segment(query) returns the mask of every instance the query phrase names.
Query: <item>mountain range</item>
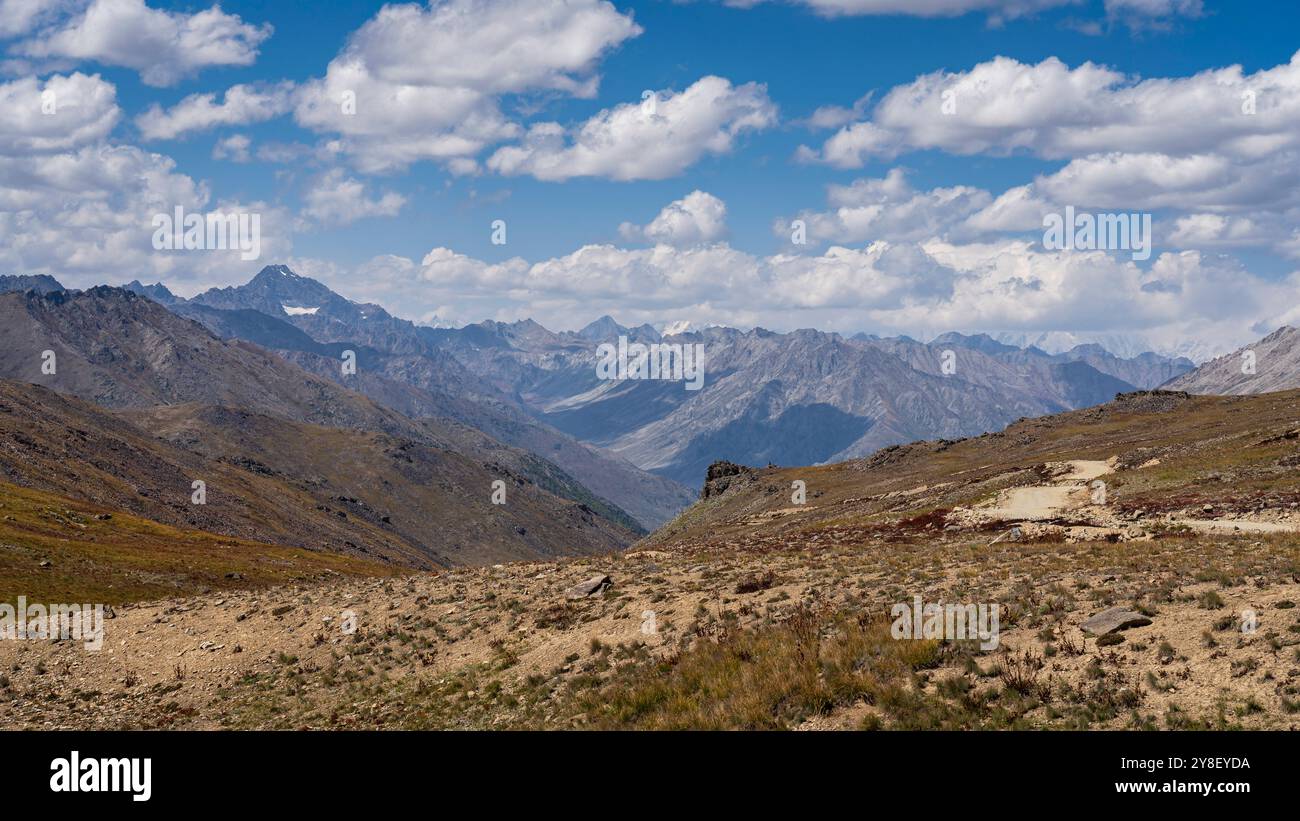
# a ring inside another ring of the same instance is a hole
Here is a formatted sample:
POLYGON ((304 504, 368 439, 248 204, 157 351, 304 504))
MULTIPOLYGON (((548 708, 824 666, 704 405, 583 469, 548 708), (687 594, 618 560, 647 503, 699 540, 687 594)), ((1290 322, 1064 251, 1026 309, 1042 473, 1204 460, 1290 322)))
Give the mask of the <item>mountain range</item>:
POLYGON ((139 513, 153 519, 278 544, 371 555, 420 567, 604 552, 629 545, 643 530, 636 521, 551 463, 450 419, 411 419, 243 340, 224 340, 153 301, 123 289, 100 287, 81 292, 28 290, 0 295, 0 342, 8 353, 0 365, 5 401, 7 473, 13 483, 139 513), (191 489, 193 480, 206 482, 208 503, 192 504, 191 489), (504 483, 507 504, 492 503, 496 482, 504 483), (64 405, 61 395, 79 398, 83 404, 64 405))
POLYGON ((543 421, 586 442, 601 446, 645 469, 698 488, 710 463, 719 459, 748 464, 811 464, 866 455, 881 447, 924 438, 958 438, 996 430, 1020 417, 1038 416, 1101 403, 1122 392, 1153 387, 1194 368, 1193 362, 1148 353, 1125 360, 1096 345, 1083 345, 1057 355, 1005 345, 985 335, 946 334, 926 344, 906 338, 852 337, 812 330, 783 333, 715 327, 663 336, 650 327, 627 328, 605 316, 577 332, 554 333, 531 321, 512 323, 485 322, 459 329, 430 330, 441 346, 497 390, 513 395, 543 421), (701 344, 708 361, 703 389, 689 392, 681 383, 657 380, 602 381, 596 374, 596 342, 615 343, 619 336, 639 344, 701 344))
MULTIPOLYGON (((220 340, 251 342, 321 379, 351 388, 402 419, 438 418, 454 421, 551 463, 647 528, 660 526, 688 504, 711 462, 812 464, 866 455, 881 447, 924 438, 959 438, 996 430, 1021 417, 1044 415, 1101 403, 1122 392, 1155 387, 1194 369, 1192 361, 1149 353, 1120 358, 1097 344, 1082 344, 1057 353, 1002 343, 990 336, 949 333, 924 343, 905 337, 845 336, 813 330, 778 333, 762 329, 696 328, 678 323, 625 327, 606 315, 578 331, 554 332, 529 319, 511 323, 487 321, 458 328, 427 328, 393 316, 379 305, 356 303, 282 265, 267 266, 245 285, 212 289, 185 300, 160 284, 131 283, 123 288, 202 325, 220 340), (635 344, 704 345, 707 361, 703 389, 694 392, 667 380, 601 380, 596 371, 598 347, 622 337, 635 344), (355 354, 356 373, 346 373, 339 364, 348 350, 355 354)), ((327 424, 350 421, 345 403, 335 421, 300 412, 294 419, 327 424)))

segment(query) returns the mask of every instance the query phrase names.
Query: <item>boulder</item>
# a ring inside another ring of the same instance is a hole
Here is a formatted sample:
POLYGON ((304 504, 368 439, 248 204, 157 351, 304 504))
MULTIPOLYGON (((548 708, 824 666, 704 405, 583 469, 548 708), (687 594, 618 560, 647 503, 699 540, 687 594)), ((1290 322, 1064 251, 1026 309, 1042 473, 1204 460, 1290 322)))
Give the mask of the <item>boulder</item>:
POLYGON ((602 593, 613 584, 608 575, 596 575, 570 588, 566 593, 567 598, 573 600, 582 599, 594 595, 602 593))
POLYGON ((1138 612, 1122 607, 1116 606, 1103 611, 1095 615, 1083 623, 1081 627, 1084 631, 1096 635, 1104 635, 1135 627, 1145 626, 1151 624, 1151 619, 1138 612))

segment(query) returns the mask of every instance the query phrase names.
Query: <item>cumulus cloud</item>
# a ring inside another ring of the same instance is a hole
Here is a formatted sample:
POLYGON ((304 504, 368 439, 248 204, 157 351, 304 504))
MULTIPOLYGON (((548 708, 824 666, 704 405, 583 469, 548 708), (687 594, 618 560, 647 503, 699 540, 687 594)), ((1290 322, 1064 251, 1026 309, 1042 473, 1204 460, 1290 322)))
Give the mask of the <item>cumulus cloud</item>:
POLYGON ((135 122, 145 140, 168 140, 220 126, 246 125, 265 121, 288 112, 292 105, 293 83, 284 82, 270 86, 234 85, 227 90, 221 102, 217 102, 215 93, 190 95, 166 111, 156 103, 136 118, 135 122))
POLYGON ((395 192, 386 192, 377 198, 367 197, 365 184, 344 174, 341 169, 332 169, 316 180, 303 195, 304 205, 302 213, 305 218, 325 226, 341 227, 365 218, 384 216, 395 216, 405 204, 406 198, 395 192))
POLYGON ((677 175, 706 155, 728 154, 742 133, 768 128, 777 122, 777 107, 768 97, 765 86, 753 82, 734 87, 726 78, 705 76, 681 92, 657 91, 639 102, 624 104, 602 111, 572 131, 555 122, 532 125, 521 144, 499 148, 487 161, 488 168, 506 175, 528 174, 542 180, 557 181, 586 176, 597 176, 620 180, 661 179, 677 175))
POLYGON ((5 111, 5 126, 0 131, 0 154, 5 155, 68 150, 101 140, 112 131, 122 113, 116 103, 116 88, 96 75, 76 73, 69 76, 53 75, 43 81, 31 77, 0 84, 0 110, 5 111))
POLYGON ((0 38, 7 38, 26 34, 72 5, 71 0, 0 0, 0 38))
POLYGON ((453 0, 423 8, 417 5, 386 6, 351 39, 349 50, 363 57, 374 77, 386 83, 472 89, 489 95, 549 88, 581 97, 593 96, 596 62, 606 50, 643 32, 630 16, 620 14, 610 2, 591 0, 563 3, 511 0, 489 3, 453 0))
POLYGON ((808 148, 807 156, 842 168, 859 167, 870 158, 894 156, 906 150, 937 149, 960 155, 1026 153, 1053 160, 1107 152, 1150 152, 1176 154, 1219 152, 1239 157, 1257 156, 1296 147, 1300 132, 1300 52, 1289 63, 1247 75, 1239 66, 1210 70, 1186 78, 1133 80, 1111 69, 1088 62, 1072 69, 1055 57, 1032 65, 1002 56, 960 73, 935 72, 888 91, 865 121, 846 126, 817 151, 808 148))
POLYGON ((1258 327, 1292 320, 1299 274, 1280 282, 1255 277, 1231 259, 1190 251, 1163 253, 1146 269, 1124 258, 1100 252, 1045 250, 1035 242, 1017 239, 986 242, 873 242, 857 247, 834 245, 819 253, 756 256, 720 243, 682 247, 623 248, 612 245, 586 245, 569 254, 532 262, 517 257, 492 263, 440 246, 418 261, 387 255, 351 271, 332 271, 335 282, 364 290, 366 299, 401 306, 408 316, 438 317, 464 323, 490 318, 505 321, 533 318, 554 329, 575 328, 606 312, 625 323, 662 322, 666 316, 703 325, 761 326, 777 330, 813 327, 850 333, 864 329, 926 338, 943 331, 1057 331, 1097 335, 1143 329, 1148 338, 1171 350, 1190 339, 1203 340, 1205 350, 1224 351, 1246 342, 1258 327))
POLYGON ((720 240, 726 233, 726 205, 721 199, 700 190, 695 190, 686 196, 665 206, 651 222, 644 226, 639 226, 625 222, 620 227, 620 234, 626 239, 633 241, 643 240, 677 246, 686 246, 720 240))
POLYGON ((595 93, 599 77, 594 71, 603 55, 642 30, 605 0, 571 0, 567 2, 447 0, 424 7, 413 5, 386 6, 357 31, 327 68, 325 75, 303 85, 294 109, 298 124, 321 133, 339 135, 340 147, 365 172, 394 171, 424 159, 456 164, 458 172, 473 170, 466 163, 490 145, 519 137, 523 130, 501 112, 500 94, 562 93, 585 98, 595 93))
POLYGON ((250 263, 240 259, 240 251, 158 251, 152 246, 154 215, 172 214, 178 205, 188 213, 203 213, 212 209, 260 214, 263 260, 285 255, 290 249, 285 215, 268 204, 216 200, 204 185, 177 171, 173 159, 130 146, 95 144, 70 151, 0 158, 0 237, 0 269, 30 273, 51 273, 72 288, 149 277, 196 288, 246 279, 250 263))
MULTIPOLYGON (((1032 65, 1001 56, 962 72, 935 72, 890 90, 862 120, 844 126, 818 148, 800 147, 797 158, 848 169, 913 151, 935 149, 958 155, 1029 155, 1066 164, 1026 185, 1005 192, 967 225, 974 230, 1027 230, 1046 203, 1067 203, 1081 208, 1212 213, 1250 220, 1260 229, 1254 235, 1281 244, 1292 232, 1269 215, 1300 209, 1300 56, 1299 52, 1288 63, 1248 74, 1238 66, 1204 71, 1188 77, 1137 79, 1089 62, 1073 68, 1053 57, 1032 65)), ((1166 7, 1155 2, 1135 4, 1151 15, 1166 7)), ((1193 236, 1189 227, 1176 232, 1182 242, 1193 236)), ((1174 11, 1189 14, 1195 9, 1179 5, 1174 11)))
POLYGON ((30 37, 11 48, 12 53, 34 59, 96 62, 104 65, 128 67, 138 71, 146 85, 169 86, 205 68, 215 66, 248 66, 256 60, 259 45, 272 34, 272 26, 245 23, 239 16, 224 13, 218 5, 192 14, 152 9, 142 0, 93 0, 86 7, 32 33, 30 37))
MULTIPOLYGON (((859 179, 848 185, 833 185, 828 188, 828 199, 833 211, 802 211, 794 219, 803 221, 807 240, 813 242, 854 243, 871 240, 916 241, 944 236, 993 204, 993 198, 987 191, 967 186, 937 188, 927 192, 918 191, 911 186, 903 169, 895 168, 879 179, 859 179)), ((788 239, 792 234, 792 219, 778 219, 774 224, 774 233, 788 239)))

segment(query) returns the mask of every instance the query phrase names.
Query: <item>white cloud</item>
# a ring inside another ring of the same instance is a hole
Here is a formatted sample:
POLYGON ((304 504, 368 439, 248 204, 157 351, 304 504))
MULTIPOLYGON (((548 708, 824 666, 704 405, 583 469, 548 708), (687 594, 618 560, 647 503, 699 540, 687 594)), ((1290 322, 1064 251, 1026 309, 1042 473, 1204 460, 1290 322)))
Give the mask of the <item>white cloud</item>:
POLYGON ((807 155, 839 167, 859 167, 870 158, 894 156, 906 150, 937 149, 958 155, 1024 152, 1048 159, 1062 159, 1103 152, 1152 152, 1178 154, 1216 152, 1238 157, 1256 157, 1300 145, 1300 52, 1289 63, 1246 76, 1240 66, 1205 71, 1186 78, 1133 80, 1116 71, 1087 62, 1073 69, 1054 57, 1032 65, 1001 56, 961 73, 934 72, 889 91, 866 120, 843 128, 818 151, 808 150, 807 155))
POLYGON ((162 140, 175 139, 190 133, 221 126, 244 125, 261 122, 288 112, 292 105, 292 83, 285 82, 272 86, 260 87, 240 84, 230 87, 221 102, 217 102, 215 93, 190 95, 168 110, 164 110, 156 103, 136 118, 135 122, 145 140, 162 140))
POLYGON ((0 0, 0 38, 7 38, 26 34, 71 5, 70 0, 0 0))
POLYGON ((1203 0, 1105 0, 1105 9, 1108 19, 1122 22, 1136 29, 1168 27, 1173 21, 1181 17, 1194 19, 1202 16, 1204 12, 1203 0))
POLYGON ((346 47, 328 66, 325 76, 304 84, 294 111, 299 124, 316 131, 340 135, 340 147, 363 172, 397 171, 414 162, 430 160, 454 164, 458 174, 472 170, 467 163, 488 146, 518 137, 523 130, 501 112, 498 95, 545 92, 590 97, 599 79, 594 70, 602 56, 642 30, 605 0, 571 0, 567 2, 446 0, 424 8, 414 5, 386 6, 350 38, 346 47))
POLYGON ((528 174, 543 180, 556 181, 585 176, 596 176, 619 180, 662 179, 677 175, 706 155, 728 154, 741 133, 768 128, 777 121, 777 111, 762 85, 753 82, 736 87, 722 77, 705 76, 681 92, 660 91, 638 103, 627 103, 602 111, 571 132, 555 122, 532 125, 521 144, 499 148, 487 161, 488 168, 506 175, 528 174))
POLYGON ((173 12, 150 8, 141 0, 92 0, 88 6, 71 17, 44 28, 11 49, 13 53, 34 59, 88 61, 135 69, 147 85, 168 86, 209 66, 248 66, 256 60, 259 45, 273 33, 270 24, 259 26, 246 23, 238 16, 225 13, 217 6, 192 14, 173 12))
POLYGON ((332 169, 316 180, 303 195, 303 216, 321 225, 336 227, 348 225, 361 219, 383 216, 396 216, 405 204, 406 198, 395 192, 385 192, 378 199, 367 197, 365 185, 356 179, 347 177, 341 169, 332 169))
POLYGON ((665 206, 649 224, 640 226, 625 222, 620 227, 620 234, 626 239, 633 241, 642 240, 681 247, 720 240, 726 233, 726 205, 721 199, 700 190, 695 190, 686 196, 665 206))
MULTIPOLYGON (((1083 0, 793 0, 826 17, 903 15, 921 17, 954 17, 973 12, 984 12, 996 20, 1018 17, 1047 9, 1078 4, 1083 0)), ((764 0, 729 0, 728 5, 745 7, 757 5, 764 0)))
POLYGON ((604 0, 577 0, 568 3, 540 2, 536 0, 499 0, 491 3, 451 0, 423 8, 415 4, 386 6, 357 32, 349 44, 349 52, 363 57, 370 71, 378 80, 392 84, 472 89, 489 95, 549 88, 585 98, 594 94, 594 66, 605 51, 642 32, 641 27, 604 0))
MULTIPOLYGON (((1035 14, 1046 10, 1085 6, 1087 0, 788 0, 808 7, 819 15, 832 18, 846 16, 909 16, 929 18, 955 17, 975 12, 984 13, 991 24, 997 25, 1007 20, 1035 14)), ((1107 19, 1114 22, 1122 22, 1136 29, 1168 27, 1178 17, 1196 18, 1203 14, 1203 0, 1105 0, 1104 5, 1107 19)), ((749 8, 771 0, 724 0, 730 6, 749 8)))
POLYGON ((226 159, 240 163, 246 163, 250 161, 251 157, 250 153, 251 139, 244 134, 235 134, 220 140, 215 144, 212 155, 214 159, 222 160, 226 159))
POLYGON ((116 103, 116 88, 96 75, 90 76, 76 73, 69 76, 53 75, 43 82, 35 78, 26 78, 0 84, 0 111, 5 112, 5 125, 0 131, 0 155, 8 155, 70 150, 103 139, 115 126, 121 113, 116 103))
MULTIPOLYGON (((1253 223, 1255 240, 1284 250, 1294 231, 1276 216, 1300 210, 1300 56, 1299 52, 1288 63, 1246 75, 1239 66, 1204 71, 1188 77, 1136 79, 1088 62, 1073 69, 1053 57, 1030 65, 1003 56, 958 73, 936 72, 890 90, 866 118, 842 128, 817 149, 802 146, 797 158, 848 168, 918 150, 936 149, 959 155, 1029 155, 1066 164, 1002 195, 966 224, 971 231, 1029 230, 1051 202, 1101 210, 1191 212, 1235 217, 1253 223)), ((1185 243, 1195 236, 1211 236, 1189 224, 1163 233, 1185 243)), ((1151 15, 1165 7, 1159 3, 1140 4, 1151 15)), ((1207 246, 1224 244, 1232 238, 1216 235, 1207 246)), ((1175 12, 1191 14, 1195 9, 1179 5, 1175 12)), ((854 236, 842 226, 836 236, 854 236)))
POLYGON ((178 205, 191 214, 217 209, 257 213, 261 218, 263 260, 283 257, 290 250, 287 215, 264 203, 215 202, 207 187, 176 171, 173 159, 134 147, 98 144, 58 153, 0 158, 0 266, 2 270, 53 274, 71 288, 148 277, 195 288, 246 280, 250 263, 240 259, 240 251, 186 251, 162 252, 152 248, 154 214, 171 214, 178 205))
MULTIPOLYGON (((831 185, 828 190, 828 199, 834 210, 822 212, 802 211, 795 217, 805 223, 807 240, 815 242, 855 243, 870 240, 916 241, 945 235, 992 204, 993 198, 987 191, 967 186, 937 188, 927 192, 916 191, 908 182, 902 169, 894 168, 883 179, 859 179, 848 185, 831 185)), ((774 233, 788 240, 792 231, 791 219, 778 219, 774 225, 774 233)))
POLYGON ((818 254, 751 255, 722 243, 678 248, 663 244, 639 250, 592 244, 562 256, 531 262, 518 258, 489 263, 446 248, 435 248, 419 262, 395 256, 378 257, 355 271, 333 271, 334 281, 364 290, 366 299, 401 307, 405 315, 468 322, 533 318, 554 329, 575 328, 606 312, 625 323, 663 322, 666 316, 703 325, 761 326, 777 330, 812 327, 849 333, 864 329, 927 338, 944 331, 1055 331, 1097 335, 1143 329, 1146 337, 1173 351, 1196 339, 1203 350, 1226 351, 1248 340, 1258 327, 1292 320, 1300 274, 1278 283, 1255 277, 1232 260, 1191 251, 1162 254, 1146 270, 1129 260, 1099 252, 1053 252, 1027 240, 956 243, 934 240, 923 242, 875 242, 859 247, 833 246, 818 254))

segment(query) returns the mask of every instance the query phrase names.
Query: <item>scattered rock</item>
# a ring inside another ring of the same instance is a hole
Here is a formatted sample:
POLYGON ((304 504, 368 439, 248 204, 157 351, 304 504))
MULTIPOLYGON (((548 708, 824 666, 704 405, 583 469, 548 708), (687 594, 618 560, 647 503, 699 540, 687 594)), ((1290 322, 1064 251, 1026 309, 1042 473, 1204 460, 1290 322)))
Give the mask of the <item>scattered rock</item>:
POLYGON ((570 588, 566 593, 567 598, 573 600, 582 599, 594 595, 601 594, 613 584, 609 575, 598 575, 590 578, 570 588))
POLYGON ((1151 619, 1141 613, 1117 606, 1103 611, 1095 615, 1083 623, 1081 627, 1084 631, 1096 635, 1104 635, 1135 627, 1145 626, 1151 624, 1151 619))
POLYGON ((1021 539, 1022 535, 1022 530, 1018 527, 1013 527, 1008 531, 998 536, 989 543, 989 547, 1003 541, 1017 541, 1021 539))

